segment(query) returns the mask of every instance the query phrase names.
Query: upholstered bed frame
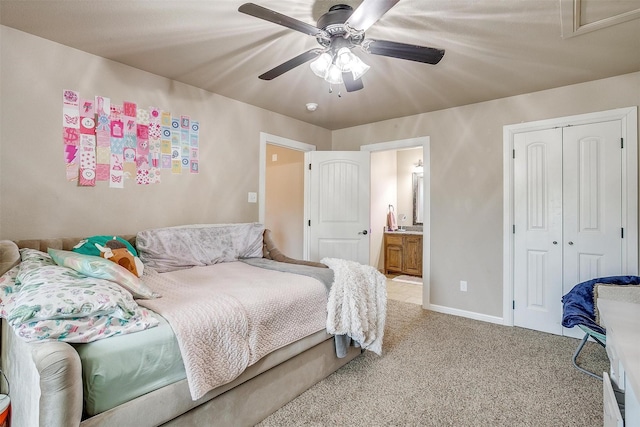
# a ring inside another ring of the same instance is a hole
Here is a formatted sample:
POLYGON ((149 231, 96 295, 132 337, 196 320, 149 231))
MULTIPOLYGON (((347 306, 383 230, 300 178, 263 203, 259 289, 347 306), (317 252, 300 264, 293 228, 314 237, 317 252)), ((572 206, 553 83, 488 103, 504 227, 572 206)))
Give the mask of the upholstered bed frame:
MULTIPOLYGON (((336 358, 334 338, 323 330, 271 353, 250 367, 234 381, 213 390, 197 401, 192 401, 186 379, 161 388, 97 415, 83 420, 83 392, 81 363, 77 352, 72 346, 64 342, 27 343, 19 339, 3 319, 2 323, 1 354, 2 367, 11 385, 12 425, 19 427, 43 426, 82 427, 127 425, 144 426, 195 426, 254 425, 360 354, 360 348, 351 347, 345 358, 336 358)), ((0 241, 0 275, 20 261, 17 249, 26 247, 45 251, 49 248, 70 250, 81 239, 75 238, 41 240, 23 240, 14 242, 0 241)), ((266 229, 264 237, 263 257, 279 261, 319 265, 289 258, 277 250, 266 229)), ((135 236, 125 236, 129 241, 135 245, 135 236)))

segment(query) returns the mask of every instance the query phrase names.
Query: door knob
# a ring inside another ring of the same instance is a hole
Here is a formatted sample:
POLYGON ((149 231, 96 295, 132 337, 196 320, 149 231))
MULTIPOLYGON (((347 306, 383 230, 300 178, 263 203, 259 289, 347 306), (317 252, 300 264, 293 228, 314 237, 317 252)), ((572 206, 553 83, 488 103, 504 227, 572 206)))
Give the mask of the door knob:
POLYGON ((551 242, 554 244, 552 245, 557 245, 558 242, 556 241, 551 242))
POLYGON ((367 235, 368 233, 368 231, 366 230, 364 230, 358 233, 359 234, 367 235))
POLYGON ((571 241, 568 242, 569 245, 573 245, 574 243, 571 241))

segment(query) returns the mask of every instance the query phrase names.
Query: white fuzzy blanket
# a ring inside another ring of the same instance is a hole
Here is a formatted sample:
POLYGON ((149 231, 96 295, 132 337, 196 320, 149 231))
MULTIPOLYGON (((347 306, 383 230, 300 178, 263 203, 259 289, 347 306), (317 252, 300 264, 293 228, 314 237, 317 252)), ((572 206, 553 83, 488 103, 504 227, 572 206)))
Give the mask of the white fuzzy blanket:
POLYGON ((167 320, 175 332, 184 362, 192 399, 197 400, 210 390, 233 380, 248 367, 269 353, 325 328, 327 292, 323 283, 310 277, 254 267, 241 262, 229 262, 202 267, 197 267, 165 273, 158 273, 146 268, 143 279, 154 291, 162 294, 161 298, 150 300, 136 300, 139 304, 156 311, 167 320))
POLYGON ((382 351, 382 345, 386 315, 386 277, 373 267, 346 260, 333 258, 325 258, 320 261, 334 271, 334 281, 329 294, 326 324, 327 332, 337 335, 347 335, 360 344, 363 349, 367 349, 380 355, 382 351))

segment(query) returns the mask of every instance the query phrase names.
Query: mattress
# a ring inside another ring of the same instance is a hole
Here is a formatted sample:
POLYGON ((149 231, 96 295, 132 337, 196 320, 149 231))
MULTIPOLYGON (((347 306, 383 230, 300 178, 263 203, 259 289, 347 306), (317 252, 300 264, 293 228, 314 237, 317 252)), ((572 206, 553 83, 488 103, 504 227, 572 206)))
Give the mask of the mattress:
POLYGON ((91 416, 105 411, 144 394, 186 378, 186 374, 178 344, 172 329, 166 320, 156 313, 153 314, 161 321, 157 327, 130 334, 112 337, 85 344, 74 344, 82 363, 85 414, 91 416))
MULTIPOLYGON (((160 274, 172 280, 147 279, 147 284, 166 287, 155 290, 164 296, 156 300, 137 300, 151 311, 157 304, 161 309, 152 312, 161 321, 158 326, 143 331, 82 344, 74 345, 81 359, 83 380, 85 417, 101 413, 152 391, 188 378, 188 360, 184 363, 178 338, 168 320, 159 315, 169 308, 177 311, 180 316, 199 319, 196 315, 203 310, 197 306, 184 309, 185 302, 171 295, 189 295, 187 302, 191 304, 193 294, 208 299, 224 295, 241 304, 249 326, 245 339, 252 344, 250 365, 280 348, 292 347, 284 353, 291 357, 308 348, 298 348, 297 341, 307 342, 304 338, 319 332, 322 339, 326 339, 326 287, 318 278, 261 268, 241 263, 222 263, 211 266, 191 268, 160 274), (202 293, 206 290, 215 290, 215 294, 202 293)), ((206 354, 197 352, 198 360, 204 358, 211 364, 218 353, 206 354)), ((197 331, 202 322, 191 326, 197 331)), ((185 331, 178 328, 184 337, 185 331)))

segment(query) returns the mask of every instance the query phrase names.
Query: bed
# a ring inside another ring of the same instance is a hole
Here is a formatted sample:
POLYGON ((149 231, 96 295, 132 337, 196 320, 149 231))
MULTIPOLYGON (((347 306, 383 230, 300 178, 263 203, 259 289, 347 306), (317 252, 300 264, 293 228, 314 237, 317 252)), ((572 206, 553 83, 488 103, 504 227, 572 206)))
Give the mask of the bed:
MULTIPOLYGON (((3 312, 2 333, 2 366, 11 384, 12 420, 15 426, 62 426, 253 425, 367 349, 381 352, 386 296, 383 278, 362 267, 369 276, 360 289, 343 288, 345 273, 329 259, 320 264, 288 258, 279 252, 261 224, 202 225, 151 230, 124 237, 137 248, 145 269, 137 289, 133 284, 132 295, 139 291, 143 296, 134 300, 140 312, 129 315, 141 330, 118 334, 108 327, 100 329, 113 334, 86 343, 69 332, 65 343, 54 332, 49 339, 25 341, 34 332, 32 327, 15 327, 15 317, 3 312), (330 301, 356 298, 375 315, 354 329, 330 319, 346 317, 330 301), (209 240, 216 241, 216 248, 204 243, 209 240), (348 345, 352 336, 358 345, 348 345), (223 319, 218 313, 229 313, 223 319)), ((0 272, 24 268, 23 277, 28 277, 29 255, 46 252, 64 267, 74 264, 61 256, 77 259, 71 250, 80 238, 5 242, 0 247, 0 272)))

